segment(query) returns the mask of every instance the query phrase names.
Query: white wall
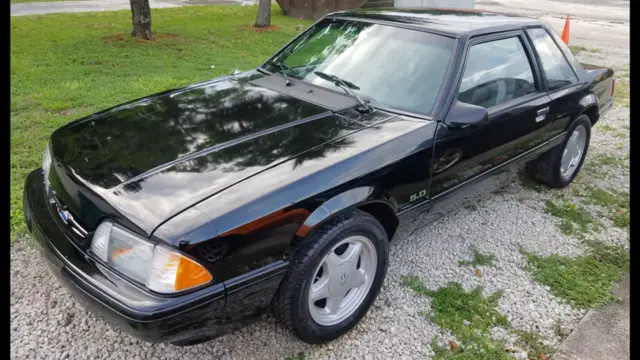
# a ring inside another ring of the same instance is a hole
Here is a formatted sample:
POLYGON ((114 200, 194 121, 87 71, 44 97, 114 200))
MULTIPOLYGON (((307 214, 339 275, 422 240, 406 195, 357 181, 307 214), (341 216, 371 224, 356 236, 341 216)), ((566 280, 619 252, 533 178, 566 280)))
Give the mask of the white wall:
POLYGON ((448 8, 452 8, 473 9, 475 5, 475 0, 394 0, 394 7, 398 8, 417 7, 429 7, 448 8))

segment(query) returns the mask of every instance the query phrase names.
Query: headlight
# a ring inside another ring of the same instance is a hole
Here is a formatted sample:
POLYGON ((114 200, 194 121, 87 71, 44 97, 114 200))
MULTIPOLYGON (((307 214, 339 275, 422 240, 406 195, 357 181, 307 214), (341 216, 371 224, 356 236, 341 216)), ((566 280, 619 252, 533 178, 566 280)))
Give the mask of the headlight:
POLYGON ((161 293, 175 293, 209 283, 213 278, 209 271, 194 261, 166 247, 155 245, 140 237, 110 222, 103 222, 98 228, 94 234, 91 245, 91 250, 95 255, 114 269, 145 285, 148 289, 161 293))
POLYGON ((42 167, 44 175, 45 190, 46 190, 48 194, 49 188, 49 176, 52 159, 51 156, 49 143, 47 143, 47 145, 43 154, 43 160, 42 167))

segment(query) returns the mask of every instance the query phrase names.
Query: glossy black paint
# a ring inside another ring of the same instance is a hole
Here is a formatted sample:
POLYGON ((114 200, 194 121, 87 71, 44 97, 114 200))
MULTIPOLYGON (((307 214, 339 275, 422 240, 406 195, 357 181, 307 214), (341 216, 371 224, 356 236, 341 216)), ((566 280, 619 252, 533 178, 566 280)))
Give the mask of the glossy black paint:
MULTIPOLYGON (((321 209, 314 213, 321 205, 340 194, 343 201, 333 200, 344 206, 370 201, 378 201, 393 209, 407 205, 413 188, 428 186, 428 150, 435 123, 423 121, 413 121, 387 114, 384 121, 358 131, 345 138, 339 143, 326 144, 315 150, 316 157, 302 163, 296 158, 264 171, 260 175, 246 179, 240 187, 232 187, 193 206, 212 221, 206 227, 215 226, 218 236, 214 242, 224 248, 225 256, 210 265, 213 272, 223 281, 277 259, 287 260, 290 253, 294 250, 292 240, 296 234, 303 236, 308 233, 303 223, 313 214, 308 223, 317 226, 320 222, 314 219, 327 220, 326 213, 321 209), (379 198, 371 198, 368 191, 353 191, 365 185, 374 188, 371 193, 379 198), (358 198, 358 202, 343 200, 350 195, 358 198), (349 195, 342 195, 350 190, 349 195)), ((153 235, 173 242, 180 241, 185 250, 195 255, 209 244, 202 244, 206 239, 192 237, 190 228, 175 233, 168 227, 175 226, 185 228, 185 217, 179 216, 161 226, 153 235)), ((335 215, 336 211, 344 209, 330 202, 327 207, 333 211, 330 215, 335 215)))
MULTIPOLYGON (((281 76, 258 69, 165 92, 117 106, 69 124, 55 131, 51 138, 53 165, 49 179, 54 197, 46 197, 40 170, 30 174, 25 185, 25 215, 30 228, 66 283, 108 318, 114 318, 129 332, 149 341, 173 341, 206 335, 215 336, 255 319, 267 308, 300 241, 338 213, 355 207, 375 215, 392 238, 399 221, 427 211, 458 189, 512 165, 519 167, 562 142, 569 122, 586 112, 594 122, 611 106, 611 69, 582 69, 565 47, 560 47, 576 72, 578 83, 549 93, 537 56, 523 30, 527 27, 551 28, 534 19, 484 13, 441 10, 403 12, 397 11, 355 11, 335 13, 328 17, 353 19, 456 37, 454 59, 432 117, 378 108, 366 114, 356 110, 354 98, 318 87, 312 88, 319 95, 296 95, 295 89, 278 86, 281 76), (153 241, 174 247, 194 257, 215 276, 211 286, 174 296, 160 296, 125 280, 99 264, 87 250, 92 232, 104 219, 110 219, 153 241), (514 35, 522 39, 535 74, 537 91, 487 110, 455 102, 469 46, 475 42, 514 35), (57 206, 66 207, 90 235, 82 239, 55 217, 57 206), (549 106, 550 111, 543 121, 536 121, 539 109, 549 106), (180 320, 172 315, 183 310, 180 320)), ((311 88, 301 83, 299 89, 311 88)))
MULTIPOLYGON (((250 81, 265 76, 256 72, 251 72, 242 77, 228 78, 178 90, 111 110, 105 113, 72 123, 54 132, 51 139, 52 150, 61 173, 72 174, 75 180, 103 198, 124 218, 133 221, 147 235, 164 220, 187 208, 195 202, 258 172, 274 163, 303 152, 309 148, 332 139, 350 130, 353 125, 332 117, 329 111, 313 104, 254 85, 250 81)), ((87 217, 85 209, 77 198, 71 196, 62 200, 91 228, 95 228, 100 220, 97 216, 87 217)), ((53 188, 60 194, 74 194, 62 184, 60 189, 53 188)))
POLYGON ((443 121, 447 128, 452 129, 460 129, 471 126, 475 127, 480 126, 486 126, 489 122, 489 114, 486 108, 479 106, 462 102, 458 100, 454 100, 448 113, 446 118, 443 121))
POLYGON ((151 341, 174 341, 193 336, 189 329, 193 328, 201 332, 203 328, 213 335, 224 333, 230 325, 224 322, 224 312, 226 303, 225 290, 222 284, 211 286, 180 297, 164 297, 156 295, 128 281, 96 261, 72 241, 62 230, 56 219, 54 205, 47 203, 44 190, 42 169, 29 174, 25 182, 24 197, 24 212, 37 245, 47 260, 54 274, 83 305, 98 313, 111 324, 144 340, 151 341))
POLYGON ((362 21, 373 22, 418 29, 429 32, 454 35, 459 37, 518 29, 528 25, 540 25, 540 22, 534 19, 510 14, 490 12, 479 10, 445 9, 430 8, 414 9, 380 8, 382 9, 365 9, 350 11, 343 11, 328 15, 328 17, 335 17, 356 19, 362 21))

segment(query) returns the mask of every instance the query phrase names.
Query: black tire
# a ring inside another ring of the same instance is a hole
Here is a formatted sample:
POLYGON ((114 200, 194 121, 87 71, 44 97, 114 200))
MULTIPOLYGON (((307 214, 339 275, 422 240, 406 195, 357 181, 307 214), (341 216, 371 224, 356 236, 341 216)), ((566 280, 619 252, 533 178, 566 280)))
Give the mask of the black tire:
POLYGON ((589 146, 591 130, 591 122, 587 115, 581 115, 571 124, 567 130, 567 135, 562 144, 554 148, 540 158, 529 164, 529 172, 533 179, 537 182, 552 188, 565 188, 573 181, 580 171, 587 154, 589 146), (579 126, 583 126, 586 130, 586 141, 584 150, 581 158, 575 170, 570 176, 565 178, 561 174, 561 162, 563 153, 573 131, 579 126))
POLYGON ((367 312, 380 291, 388 265, 389 242, 383 226, 371 215, 362 211, 354 210, 338 216, 322 226, 319 230, 314 232, 300 244, 291 261, 289 268, 272 301, 272 310, 276 318, 299 339, 309 344, 318 344, 330 341, 341 336, 354 327, 367 312), (377 264, 375 275, 369 291, 360 305, 352 314, 342 321, 332 326, 324 326, 317 323, 311 315, 308 306, 309 291, 315 270, 328 252, 339 242, 352 235, 362 235, 371 240, 376 250, 377 264))

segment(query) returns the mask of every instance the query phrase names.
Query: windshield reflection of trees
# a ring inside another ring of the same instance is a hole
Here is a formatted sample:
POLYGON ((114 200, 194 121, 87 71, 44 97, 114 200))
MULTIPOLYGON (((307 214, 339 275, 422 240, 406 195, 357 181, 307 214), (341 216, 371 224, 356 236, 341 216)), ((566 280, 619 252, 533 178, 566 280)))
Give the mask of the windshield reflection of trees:
MULTIPOLYGON (((339 55, 355 43, 361 33, 375 24, 337 19, 325 19, 316 24, 310 31, 302 36, 279 54, 273 61, 284 63, 296 72, 291 75, 297 78, 303 78, 328 57, 339 55)), ((449 17, 454 18, 461 16, 477 17, 494 15, 479 12, 447 10, 427 10, 421 11, 413 9, 409 12, 415 17, 404 15, 366 13, 366 17, 396 22, 422 24, 431 22, 431 18, 449 17), (429 14, 429 18, 420 15, 429 14)), ((270 71, 279 72, 283 70, 274 65, 270 65, 270 71)), ((406 12, 402 9, 394 9, 393 12, 406 12)), ((357 14, 352 14, 357 18, 357 14)))
MULTIPOLYGON (((275 62, 283 62, 289 67, 294 69, 292 76, 299 79, 303 78, 326 60, 330 56, 337 56, 353 45, 364 30, 369 28, 375 24, 368 23, 349 21, 330 19, 326 19, 317 24, 312 31, 302 37, 281 53, 275 60, 275 62)), ((278 72, 282 70, 272 65, 271 71, 278 72)))

